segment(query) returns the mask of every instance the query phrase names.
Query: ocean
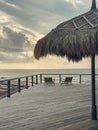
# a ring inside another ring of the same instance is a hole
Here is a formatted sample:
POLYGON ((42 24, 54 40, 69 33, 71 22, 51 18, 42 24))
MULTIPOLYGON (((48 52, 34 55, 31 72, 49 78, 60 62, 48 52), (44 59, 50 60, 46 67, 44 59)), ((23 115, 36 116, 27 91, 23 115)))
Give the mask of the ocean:
MULTIPOLYGON (((49 75, 54 74, 73 74, 74 80, 75 81, 77 81, 78 80, 79 82, 79 75, 75 76, 74 74, 91 74, 91 69, 27 69, 29 70, 25 69, 20 70, 22 69, 14 69, 8 70, 10 69, 6 70, 8 69, 4 70, 0 70, 0 80, 4 79, 8 79, 20 77, 32 75, 39 74, 45 74, 43 75, 47 74, 51 74, 49 75)), ((91 80, 91 76, 90 75, 88 76, 84 75, 86 76, 82 76, 82 80, 83 82, 87 82, 91 80)), ((96 69, 96 74, 98 74, 98 69, 96 69)), ((58 77, 53 77, 56 78, 58 77)))
MULTIPOLYGON (((0 79, 6 78, 9 79, 7 78, 12 78, 26 76, 37 74, 42 74, 40 73, 48 74, 46 73, 53 74, 91 74, 91 70, 89 69, 10 69, 12 70, 8 69, 3 70, 5 69, 1 70, 0 71, 0 79)), ((96 69, 96 73, 98 74, 98 69, 96 69)))

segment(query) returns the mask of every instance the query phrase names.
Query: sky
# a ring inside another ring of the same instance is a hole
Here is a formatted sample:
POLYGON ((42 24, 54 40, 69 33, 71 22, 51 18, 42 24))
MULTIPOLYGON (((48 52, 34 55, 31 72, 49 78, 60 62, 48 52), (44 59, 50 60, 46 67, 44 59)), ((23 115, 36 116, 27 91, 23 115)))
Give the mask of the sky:
MULTIPOLYGON (((78 63, 68 62, 66 58, 67 57, 62 58, 54 56, 48 56, 37 61, 34 57, 34 47, 37 41, 48 33, 59 24, 74 17, 84 13, 90 10, 91 6, 92 0, 0 0, 0 69, 53 69, 74 68, 90 68, 90 58, 84 59, 80 62, 78 63)), ((98 57, 96 57, 96 67, 98 64, 97 59, 98 57)), ((97 2, 97 6, 98 4, 98 0, 96 0, 97 2)))

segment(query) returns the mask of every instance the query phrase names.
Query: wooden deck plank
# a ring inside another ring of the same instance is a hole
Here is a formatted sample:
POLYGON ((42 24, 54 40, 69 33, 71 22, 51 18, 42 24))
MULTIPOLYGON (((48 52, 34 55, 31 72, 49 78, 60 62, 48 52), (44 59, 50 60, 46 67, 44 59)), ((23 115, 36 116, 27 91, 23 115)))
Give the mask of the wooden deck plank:
MULTIPOLYGON (((81 84, 75 85, 63 86, 57 85, 53 86, 47 86, 40 84, 38 86, 32 87, 27 90, 23 90, 20 94, 18 93, 14 94, 11 98, 7 98, 0 100, 0 130, 98 130, 98 121, 92 121, 90 116, 91 110, 91 89, 90 85, 79 85, 81 84)), ((97 89, 97 107, 98 105, 98 87, 97 89)))

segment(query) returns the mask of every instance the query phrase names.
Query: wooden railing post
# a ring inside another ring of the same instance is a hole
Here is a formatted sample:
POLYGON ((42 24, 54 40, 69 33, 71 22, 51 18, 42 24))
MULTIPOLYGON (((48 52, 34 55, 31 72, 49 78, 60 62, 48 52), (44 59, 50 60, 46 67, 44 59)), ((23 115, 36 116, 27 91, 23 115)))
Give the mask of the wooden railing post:
POLYGON ((42 83, 42 74, 40 74, 40 83, 42 83))
POLYGON ((81 79, 82 75, 80 73, 80 85, 81 83, 81 79))
POLYGON ((21 80, 22 79, 18 78, 18 92, 21 92, 21 80))
POLYGON ((10 89, 11 83, 9 79, 7 82, 8 88, 7 93, 7 97, 9 97, 10 99, 11 94, 10 93, 10 89))
POLYGON ((59 83, 61 83, 61 74, 59 74, 59 83))
POLYGON ((38 84, 38 75, 36 75, 36 84, 38 84))
POLYGON ((32 88, 34 86, 33 81, 34 83, 34 79, 32 75, 31 79, 32 81, 32 88))
POLYGON ((28 89, 28 77, 26 77, 26 89, 28 89))

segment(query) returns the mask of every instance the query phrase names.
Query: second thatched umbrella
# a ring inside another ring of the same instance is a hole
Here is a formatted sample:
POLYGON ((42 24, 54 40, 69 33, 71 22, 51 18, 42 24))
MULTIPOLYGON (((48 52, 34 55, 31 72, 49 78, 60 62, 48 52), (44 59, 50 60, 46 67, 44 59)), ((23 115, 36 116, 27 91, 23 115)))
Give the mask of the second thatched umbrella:
POLYGON ((34 50, 34 54, 36 59, 38 59, 41 57, 49 55, 47 54, 55 55, 63 57, 66 56, 69 61, 78 62, 84 58, 90 56, 91 56, 91 60, 92 76, 92 119, 95 120, 97 119, 97 108, 96 103, 95 84, 95 55, 98 54, 98 11, 96 7, 96 0, 93 0, 92 3, 91 10, 86 13, 72 19, 68 21, 64 22, 59 25, 48 34, 37 42, 37 43, 34 50))

